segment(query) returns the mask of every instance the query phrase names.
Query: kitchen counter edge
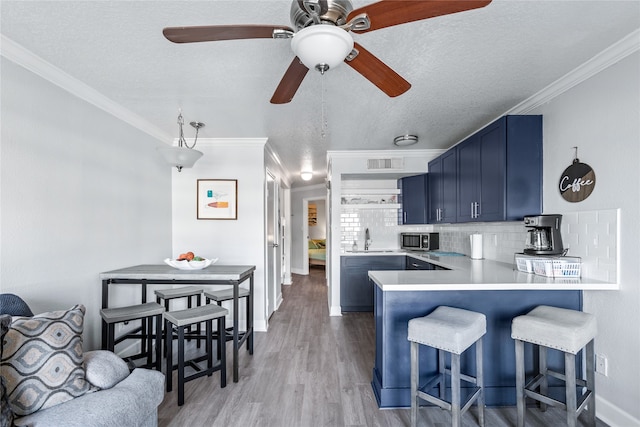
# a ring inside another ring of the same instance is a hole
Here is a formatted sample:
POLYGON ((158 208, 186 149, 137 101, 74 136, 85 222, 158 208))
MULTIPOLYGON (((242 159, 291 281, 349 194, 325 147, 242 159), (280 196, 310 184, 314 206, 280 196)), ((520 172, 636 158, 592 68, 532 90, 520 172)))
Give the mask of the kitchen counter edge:
POLYGON ((400 255, 405 254, 445 268, 450 270, 410 270, 388 271, 369 271, 368 276, 382 291, 418 291, 422 290, 433 291, 481 290, 619 290, 619 284, 591 279, 549 278, 519 271, 511 264, 490 260, 473 260, 466 256, 440 257, 423 253, 419 254, 399 251, 393 254, 400 255))

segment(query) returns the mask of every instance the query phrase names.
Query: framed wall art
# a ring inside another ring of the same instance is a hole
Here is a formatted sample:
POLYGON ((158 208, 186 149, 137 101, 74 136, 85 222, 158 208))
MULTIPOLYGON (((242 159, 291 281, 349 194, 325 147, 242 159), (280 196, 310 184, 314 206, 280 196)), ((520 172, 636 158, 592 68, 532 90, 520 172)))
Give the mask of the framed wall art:
POLYGON ((237 220, 237 180, 213 179, 197 179, 197 220, 237 220))

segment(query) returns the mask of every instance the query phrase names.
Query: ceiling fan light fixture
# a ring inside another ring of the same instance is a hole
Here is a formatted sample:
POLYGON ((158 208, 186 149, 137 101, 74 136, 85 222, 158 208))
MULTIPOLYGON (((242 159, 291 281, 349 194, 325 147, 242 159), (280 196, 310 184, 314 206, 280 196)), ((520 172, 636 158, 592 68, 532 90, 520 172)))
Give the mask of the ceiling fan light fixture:
POLYGON ((296 55, 305 66, 310 69, 315 69, 323 73, 329 69, 333 68, 342 63, 347 56, 352 51, 354 44, 353 37, 346 31, 333 25, 325 24, 319 24, 304 28, 296 33, 293 38, 291 44, 292 49, 296 55))
POLYGON ((418 136, 414 135, 402 135, 394 138, 393 144, 397 146, 403 147, 413 145, 417 143, 418 141, 418 136))

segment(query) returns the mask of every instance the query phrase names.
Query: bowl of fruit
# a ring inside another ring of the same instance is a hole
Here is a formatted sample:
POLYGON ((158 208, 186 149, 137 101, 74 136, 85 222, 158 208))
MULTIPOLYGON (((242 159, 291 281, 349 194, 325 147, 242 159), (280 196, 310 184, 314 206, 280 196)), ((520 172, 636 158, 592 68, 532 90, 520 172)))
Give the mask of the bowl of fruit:
POLYGON ((218 260, 217 258, 211 259, 204 258, 197 256, 195 256, 193 252, 189 252, 182 254, 176 259, 168 258, 164 260, 165 263, 174 268, 185 270, 198 270, 203 269, 214 263, 218 260))

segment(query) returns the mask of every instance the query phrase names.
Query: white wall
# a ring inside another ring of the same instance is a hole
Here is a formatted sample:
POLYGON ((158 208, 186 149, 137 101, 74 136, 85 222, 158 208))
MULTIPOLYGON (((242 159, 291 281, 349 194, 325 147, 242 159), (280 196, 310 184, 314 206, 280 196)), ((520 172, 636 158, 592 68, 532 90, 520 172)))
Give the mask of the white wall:
POLYGON ((609 377, 597 374, 598 416, 612 425, 640 425, 640 366, 638 362, 640 353, 640 241, 640 175, 637 170, 640 163, 640 53, 636 53, 617 63, 532 112, 544 115, 544 200, 545 212, 570 212, 620 208, 620 218, 619 291, 585 292, 584 310, 595 314, 598 321, 598 335, 596 339, 596 353, 606 355, 609 363, 609 377), (578 147, 578 158, 595 169, 596 186, 589 198, 579 203, 569 203, 562 199, 557 188, 561 173, 572 163, 574 146, 578 147))
MULTIPOLYGON (((171 173, 154 150, 161 142, 2 57, 1 90, 1 109, 2 129, 0 151, 0 292, 20 294, 36 313, 68 308, 80 302, 87 307, 84 341, 85 351, 100 347, 100 329, 101 283, 98 276, 100 272, 138 264, 160 262, 171 252, 171 173)), ((126 285, 112 292, 111 304, 131 304, 139 300, 139 293, 126 285)))
POLYGON ((265 254, 266 245, 265 236, 265 169, 264 146, 266 139, 248 139, 231 141, 211 140, 198 141, 197 149, 205 154, 192 168, 177 172, 174 168, 172 186, 172 236, 174 256, 189 250, 198 255, 209 258, 219 258, 218 263, 233 265, 255 265, 254 282, 255 299, 254 304, 254 325, 257 330, 267 330, 266 305, 265 254), (196 210, 196 187, 198 179, 238 179, 238 201, 237 220, 198 220, 196 210))

